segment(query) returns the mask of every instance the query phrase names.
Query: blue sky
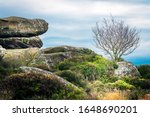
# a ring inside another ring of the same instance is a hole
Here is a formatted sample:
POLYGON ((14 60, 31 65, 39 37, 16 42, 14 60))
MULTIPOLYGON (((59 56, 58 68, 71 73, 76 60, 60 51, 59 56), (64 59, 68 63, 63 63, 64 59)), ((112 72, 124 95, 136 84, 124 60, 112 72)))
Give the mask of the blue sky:
POLYGON ((150 0, 0 0, 0 18, 11 16, 18 16, 28 18, 41 18, 46 20, 49 24, 49 30, 44 34, 40 36, 44 43, 43 48, 49 47, 51 46, 68 45, 80 47, 85 47, 89 48, 102 55, 107 57, 103 52, 95 48, 94 44, 92 40, 93 38, 93 34, 91 30, 95 25, 95 22, 99 21, 100 22, 103 18, 107 18, 111 15, 118 19, 124 20, 126 24, 130 25, 131 27, 135 27, 142 32, 139 33, 141 37, 140 46, 130 55, 123 57, 127 60, 132 62, 137 65, 142 64, 150 64, 150 19, 150 0))

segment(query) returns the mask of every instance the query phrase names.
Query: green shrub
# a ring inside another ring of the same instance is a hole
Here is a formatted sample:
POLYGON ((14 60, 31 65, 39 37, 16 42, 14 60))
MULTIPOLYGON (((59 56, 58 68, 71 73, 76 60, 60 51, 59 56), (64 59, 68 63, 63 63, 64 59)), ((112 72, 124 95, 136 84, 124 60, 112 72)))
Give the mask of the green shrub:
POLYGON ((137 67, 139 72, 140 72, 140 73, 142 77, 143 78, 150 79, 150 65, 142 65, 137 67))
POLYGON ((89 84, 88 88, 92 91, 100 92, 104 92, 105 88, 105 86, 101 81, 97 80, 96 81, 89 83, 89 84))
POLYGON ((53 94, 52 97, 52 99, 58 99, 56 100, 61 99, 69 100, 67 99, 71 100, 69 99, 74 100, 80 100, 78 99, 82 100, 87 99, 87 96, 83 89, 79 88, 78 89, 74 89, 71 85, 67 85, 67 90, 65 89, 66 90, 63 89, 58 92, 53 94))
POLYGON ((83 76, 80 74, 70 70, 66 70, 58 72, 56 74, 70 82, 78 86, 83 87, 85 86, 85 82, 83 80, 83 76))
POLYGON ((150 90, 148 89, 149 90, 141 89, 133 89, 135 90, 131 90, 128 95, 128 99, 131 100, 136 100, 143 99, 143 97, 145 94, 149 94, 150 90))
POLYGON ((116 82, 119 78, 115 76, 112 76, 104 75, 100 77, 99 80, 104 83, 111 83, 116 82))
POLYGON ((136 88, 134 86, 130 84, 125 82, 126 81, 120 80, 119 80, 114 83, 112 83, 113 86, 121 90, 132 89, 136 88))
POLYGON ((130 82, 131 84, 138 88, 145 89, 150 89, 150 80, 144 79, 132 79, 130 82))
POLYGON ((92 81, 98 79, 102 74, 102 73, 106 72, 97 65, 92 63, 84 63, 86 64, 78 65, 76 69, 79 73, 80 71, 82 75, 83 73, 84 78, 89 81, 92 81))
POLYGON ((5 96, 7 91, 7 95, 6 97, 9 97, 9 99, 20 99, 18 100, 27 99, 54 99, 54 95, 56 94, 60 94, 59 98, 60 97, 62 99, 66 99, 66 97, 72 99, 75 97, 80 97, 85 98, 81 96, 85 95, 84 94, 84 92, 83 92, 76 87, 72 86, 68 86, 68 84, 64 84, 53 75, 47 75, 36 73, 19 73, 21 74, 16 74, 12 75, 3 81, 0 85, 1 96, 4 95, 3 97, 5 97, 5 96), (60 91, 65 91, 66 93, 63 97, 61 94, 63 93, 60 91), (69 94, 70 93, 73 95, 68 96, 69 94), (71 87, 73 88, 70 88, 71 87))
POLYGON ((19 71, 16 67, 16 69, 9 67, 11 68, 5 67, 0 65, 0 77, 4 78, 5 77, 10 75, 14 73, 17 73, 19 71))
POLYGON ((74 63, 70 61, 65 60, 65 61, 59 63, 58 65, 58 69, 61 70, 68 70, 70 67, 74 65, 74 63))

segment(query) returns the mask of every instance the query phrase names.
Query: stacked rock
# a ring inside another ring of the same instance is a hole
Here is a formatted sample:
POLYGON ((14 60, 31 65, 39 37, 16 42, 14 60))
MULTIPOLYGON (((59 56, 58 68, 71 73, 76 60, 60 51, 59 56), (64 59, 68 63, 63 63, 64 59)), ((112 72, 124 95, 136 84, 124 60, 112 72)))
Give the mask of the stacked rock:
POLYGON ((39 48, 42 47, 43 44, 41 40, 38 36, 44 33, 48 30, 48 24, 45 20, 39 19, 29 19, 18 17, 10 17, 6 18, 0 19, 0 44, 3 48, 10 49, 18 49, 22 48, 37 47, 39 48))

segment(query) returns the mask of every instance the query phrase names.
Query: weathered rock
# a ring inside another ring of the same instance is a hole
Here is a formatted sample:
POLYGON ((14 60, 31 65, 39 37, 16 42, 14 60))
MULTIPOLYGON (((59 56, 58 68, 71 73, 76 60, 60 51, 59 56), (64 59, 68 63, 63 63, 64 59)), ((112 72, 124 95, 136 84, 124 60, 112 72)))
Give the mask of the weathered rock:
POLYGON ((26 73, 30 72, 35 73, 43 74, 47 75, 51 75, 52 76, 56 78, 54 79, 57 79, 61 84, 68 85, 72 85, 73 87, 78 89, 76 86, 64 79, 58 76, 51 72, 41 69, 33 67, 21 66, 23 67, 20 67, 21 70, 26 73))
POLYGON ((114 74, 116 75, 114 76, 119 76, 120 77, 125 76, 134 77, 132 78, 140 77, 140 74, 137 68, 132 64, 128 62, 122 61, 124 62, 119 62, 117 63, 118 67, 117 69, 116 69, 114 74))
POLYGON ((29 19, 18 17, 10 17, 6 18, 0 19, 0 36, 1 38, 12 37, 27 37, 36 36, 40 35, 44 33, 48 30, 48 24, 45 20, 39 19, 29 19))
POLYGON ((34 37, 14 37, 4 38, 0 38, 0 44, 3 48, 10 49, 19 49, 23 48, 36 47, 41 48, 43 44, 40 38, 36 36, 34 37))
POLYGON ((49 65, 49 66, 53 66, 61 61, 65 60, 66 59, 72 58, 76 56, 80 56, 81 54, 81 56, 88 55, 95 55, 95 53, 91 50, 86 48, 82 48, 69 46, 59 46, 57 47, 42 49, 42 55, 45 56, 45 59, 49 65))
POLYGON ((59 47, 55 47, 43 49, 43 52, 46 54, 54 53, 63 52, 71 52, 75 54, 95 54, 93 51, 87 48, 76 47, 68 46, 57 46, 59 47))
POLYGON ((0 44, 0 61, 2 59, 5 54, 6 50, 7 49, 4 49, 0 44))

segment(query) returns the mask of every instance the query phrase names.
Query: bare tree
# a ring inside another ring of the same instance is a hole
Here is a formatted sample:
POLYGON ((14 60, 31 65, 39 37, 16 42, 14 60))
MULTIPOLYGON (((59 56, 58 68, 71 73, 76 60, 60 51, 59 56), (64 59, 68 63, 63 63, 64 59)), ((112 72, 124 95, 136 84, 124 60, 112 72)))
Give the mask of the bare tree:
POLYGON ((97 22, 96 25, 93 29, 94 37, 94 41, 96 45, 96 47, 103 50, 106 54, 110 55, 111 59, 115 61, 119 61, 120 59, 123 55, 127 55, 133 52, 138 46, 139 40, 140 40, 139 33, 136 28, 131 28, 127 25, 125 25, 124 21, 119 20, 115 20, 112 16, 111 19, 106 19, 104 18, 102 23, 100 26, 97 22))

